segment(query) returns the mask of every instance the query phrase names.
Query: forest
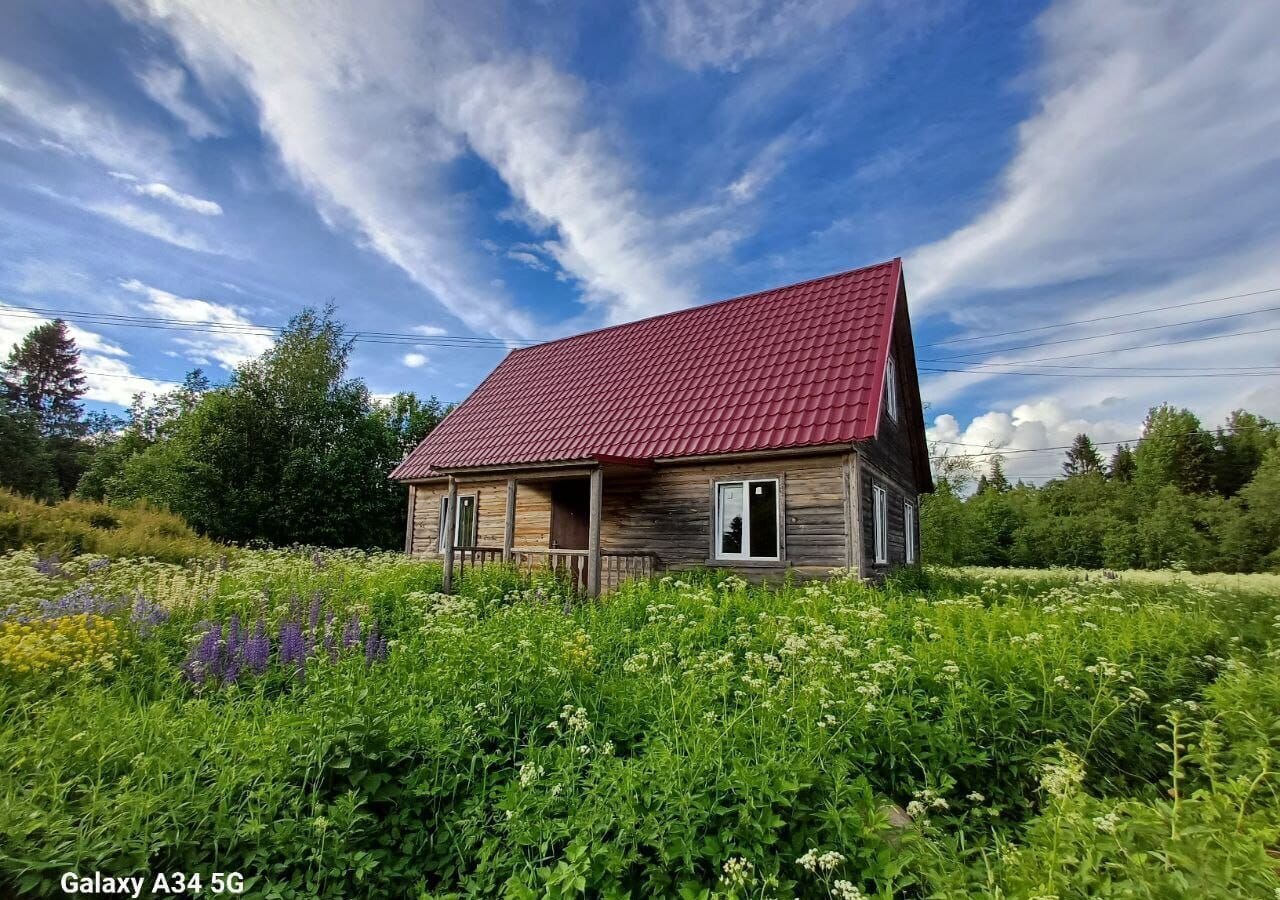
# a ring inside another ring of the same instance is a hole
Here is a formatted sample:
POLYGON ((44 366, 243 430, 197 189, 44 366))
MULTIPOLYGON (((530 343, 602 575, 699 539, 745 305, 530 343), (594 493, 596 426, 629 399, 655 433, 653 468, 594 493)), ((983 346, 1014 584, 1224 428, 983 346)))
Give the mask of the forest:
POLYGON ((1079 434, 1066 452, 1061 476, 1039 486, 1009 480, 1001 454, 935 454, 936 491, 920 504, 924 561, 952 565, 1134 569, 1179 569, 1230 572, 1276 571, 1280 566, 1280 432, 1275 423, 1245 410, 1234 411, 1223 426, 1208 430, 1192 411, 1166 404, 1149 410, 1139 441, 1116 446, 1108 461, 1087 434, 1079 434))

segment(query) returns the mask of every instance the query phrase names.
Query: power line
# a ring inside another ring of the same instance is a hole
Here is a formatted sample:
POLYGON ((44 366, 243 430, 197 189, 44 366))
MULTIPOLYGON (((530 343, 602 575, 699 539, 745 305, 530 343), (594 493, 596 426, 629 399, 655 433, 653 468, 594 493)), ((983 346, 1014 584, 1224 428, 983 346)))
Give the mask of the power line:
MULTIPOLYGON (((1059 451, 1072 449, 1073 445, 1038 448, 1001 448, 978 454, 934 455, 928 457, 933 460, 979 459, 997 455, 1003 455, 1017 453, 1033 453, 1059 451)), ((1102 441, 1090 441, 1095 446, 1109 446, 1123 444, 1135 444, 1145 439, 1145 435, 1139 437, 1120 440, 1102 441)), ((1218 431, 1207 429, 1200 429, 1179 433, 1172 436, 1179 437, 1203 434, 1214 436, 1218 431)), ((932 443, 957 443, 955 442, 935 441, 932 443)), ((977 446, 975 445, 961 445, 965 446, 977 446)))
POLYGON ((977 351, 920 361, 939 362, 959 360, 975 356, 1011 352, 1019 350, 1077 342, 1091 341, 1115 336, 1140 333, 1171 328, 1183 327, 1270 312, 1280 311, 1280 305, 1256 310, 1190 320, 1111 332, 1107 334, 1069 338, 977 351))
POLYGON ((1038 377, 1127 379, 1132 378, 1160 378, 1245 377, 1265 377, 1280 374, 1280 372, 1209 372, 1194 374, 1187 373, 1141 374, 1089 374, 1077 372, 1011 371, 1005 370, 989 371, 961 368, 940 368, 920 367, 919 371, 933 373, 981 374, 1038 377))
POLYGON ((1250 292, 1156 307, 1151 307, 1135 311, 1071 321, 1053 323, 1035 327, 932 342, 920 346, 938 346, 984 340, 999 337, 1016 335, 1057 328, 1070 327, 1164 311, 1236 299, 1241 299, 1271 293, 1280 292, 1280 287, 1250 292))

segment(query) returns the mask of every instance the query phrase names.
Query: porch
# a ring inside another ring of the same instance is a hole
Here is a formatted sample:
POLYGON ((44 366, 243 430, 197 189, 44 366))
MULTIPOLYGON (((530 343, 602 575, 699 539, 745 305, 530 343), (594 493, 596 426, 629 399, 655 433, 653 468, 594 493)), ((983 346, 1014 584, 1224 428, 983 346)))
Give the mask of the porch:
MULTIPOLYGON (((619 546, 610 536, 602 539, 602 525, 609 519, 605 507, 606 465, 514 470, 495 479, 495 472, 453 473, 447 476, 440 501, 438 551, 444 565, 444 590, 452 591, 457 575, 471 567, 495 563, 512 566, 521 571, 551 571, 576 592, 593 597, 612 590, 627 580, 648 578, 660 569, 659 557, 652 548, 619 546), (496 514, 502 503, 501 532, 497 530, 496 514)), ((615 486, 620 488, 648 467, 612 463, 606 468, 615 486)))

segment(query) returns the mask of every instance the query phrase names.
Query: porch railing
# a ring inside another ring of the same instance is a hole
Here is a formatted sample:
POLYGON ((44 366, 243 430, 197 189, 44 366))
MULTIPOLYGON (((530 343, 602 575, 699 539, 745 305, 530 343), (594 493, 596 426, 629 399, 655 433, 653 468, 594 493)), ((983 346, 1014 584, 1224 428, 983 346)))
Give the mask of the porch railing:
MULTIPOLYGON (((512 548, 510 564, 522 571, 544 569, 553 572, 580 593, 587 592, 589 551, 540 548, 512 548)), ((657 572, 657 556, 651 551, 601 550, 601 592, 615 589, 625 581, 650 577, 657 572)), ((503 552, 499 546, 454 547, 455 566, 459 572, 476 566, 502 562, 503 552)))

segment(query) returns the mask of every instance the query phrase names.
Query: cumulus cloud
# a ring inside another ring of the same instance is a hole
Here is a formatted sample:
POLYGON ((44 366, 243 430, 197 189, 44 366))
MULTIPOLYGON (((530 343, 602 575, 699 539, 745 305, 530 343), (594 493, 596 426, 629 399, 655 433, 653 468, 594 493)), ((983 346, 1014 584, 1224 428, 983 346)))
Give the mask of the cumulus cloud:
POLYGON ((188 134, 195 139, 226 136, 227 131, 204 110, 188 99, 188 78, 186 72, 180 67, 156 61, 137 73, 137 78, 147 95, 183 124, 188 134))
POLYGON ((428 360, 425 353, 407 353, 399 359, 403 363, 411 369, 420 369, 427 364, 428 360))
POLYGON ((188 359, 199 364, 206 364, 212 360, 229 370, 247 360, 260 355, 272 347, 272 336, 265 331, 257 328, 237 308, 202 299, 186 298, 143 283, 135 278, 121 282, 121 287, 142 298, 139 305, 148 315, 196 324, 218 323, 223 329, 179 331, 174 339, 188 359))
MULTIPOLYGON (((86 399, 127 407, 136 393, 158 394, 172 388, 172 383, 138 375, 125 358, 130 356, 124 349, 100 334, 69 323, 68 329, 81 351, 80 364, 86 379, 86 399)), ((10 351, 32 329, 51 320, 47 317, 31 314, 22 309, 0 301, 0 357, 7 357, 10 351)))
POLYGON ((713 0, 653 0, 643 7, 646 25, 652 39, 667 56, 685 68, 735 70, 754 59, 771 55, 792 46, 805 35, 836 24, 859 5, 859 0, 713 0))

